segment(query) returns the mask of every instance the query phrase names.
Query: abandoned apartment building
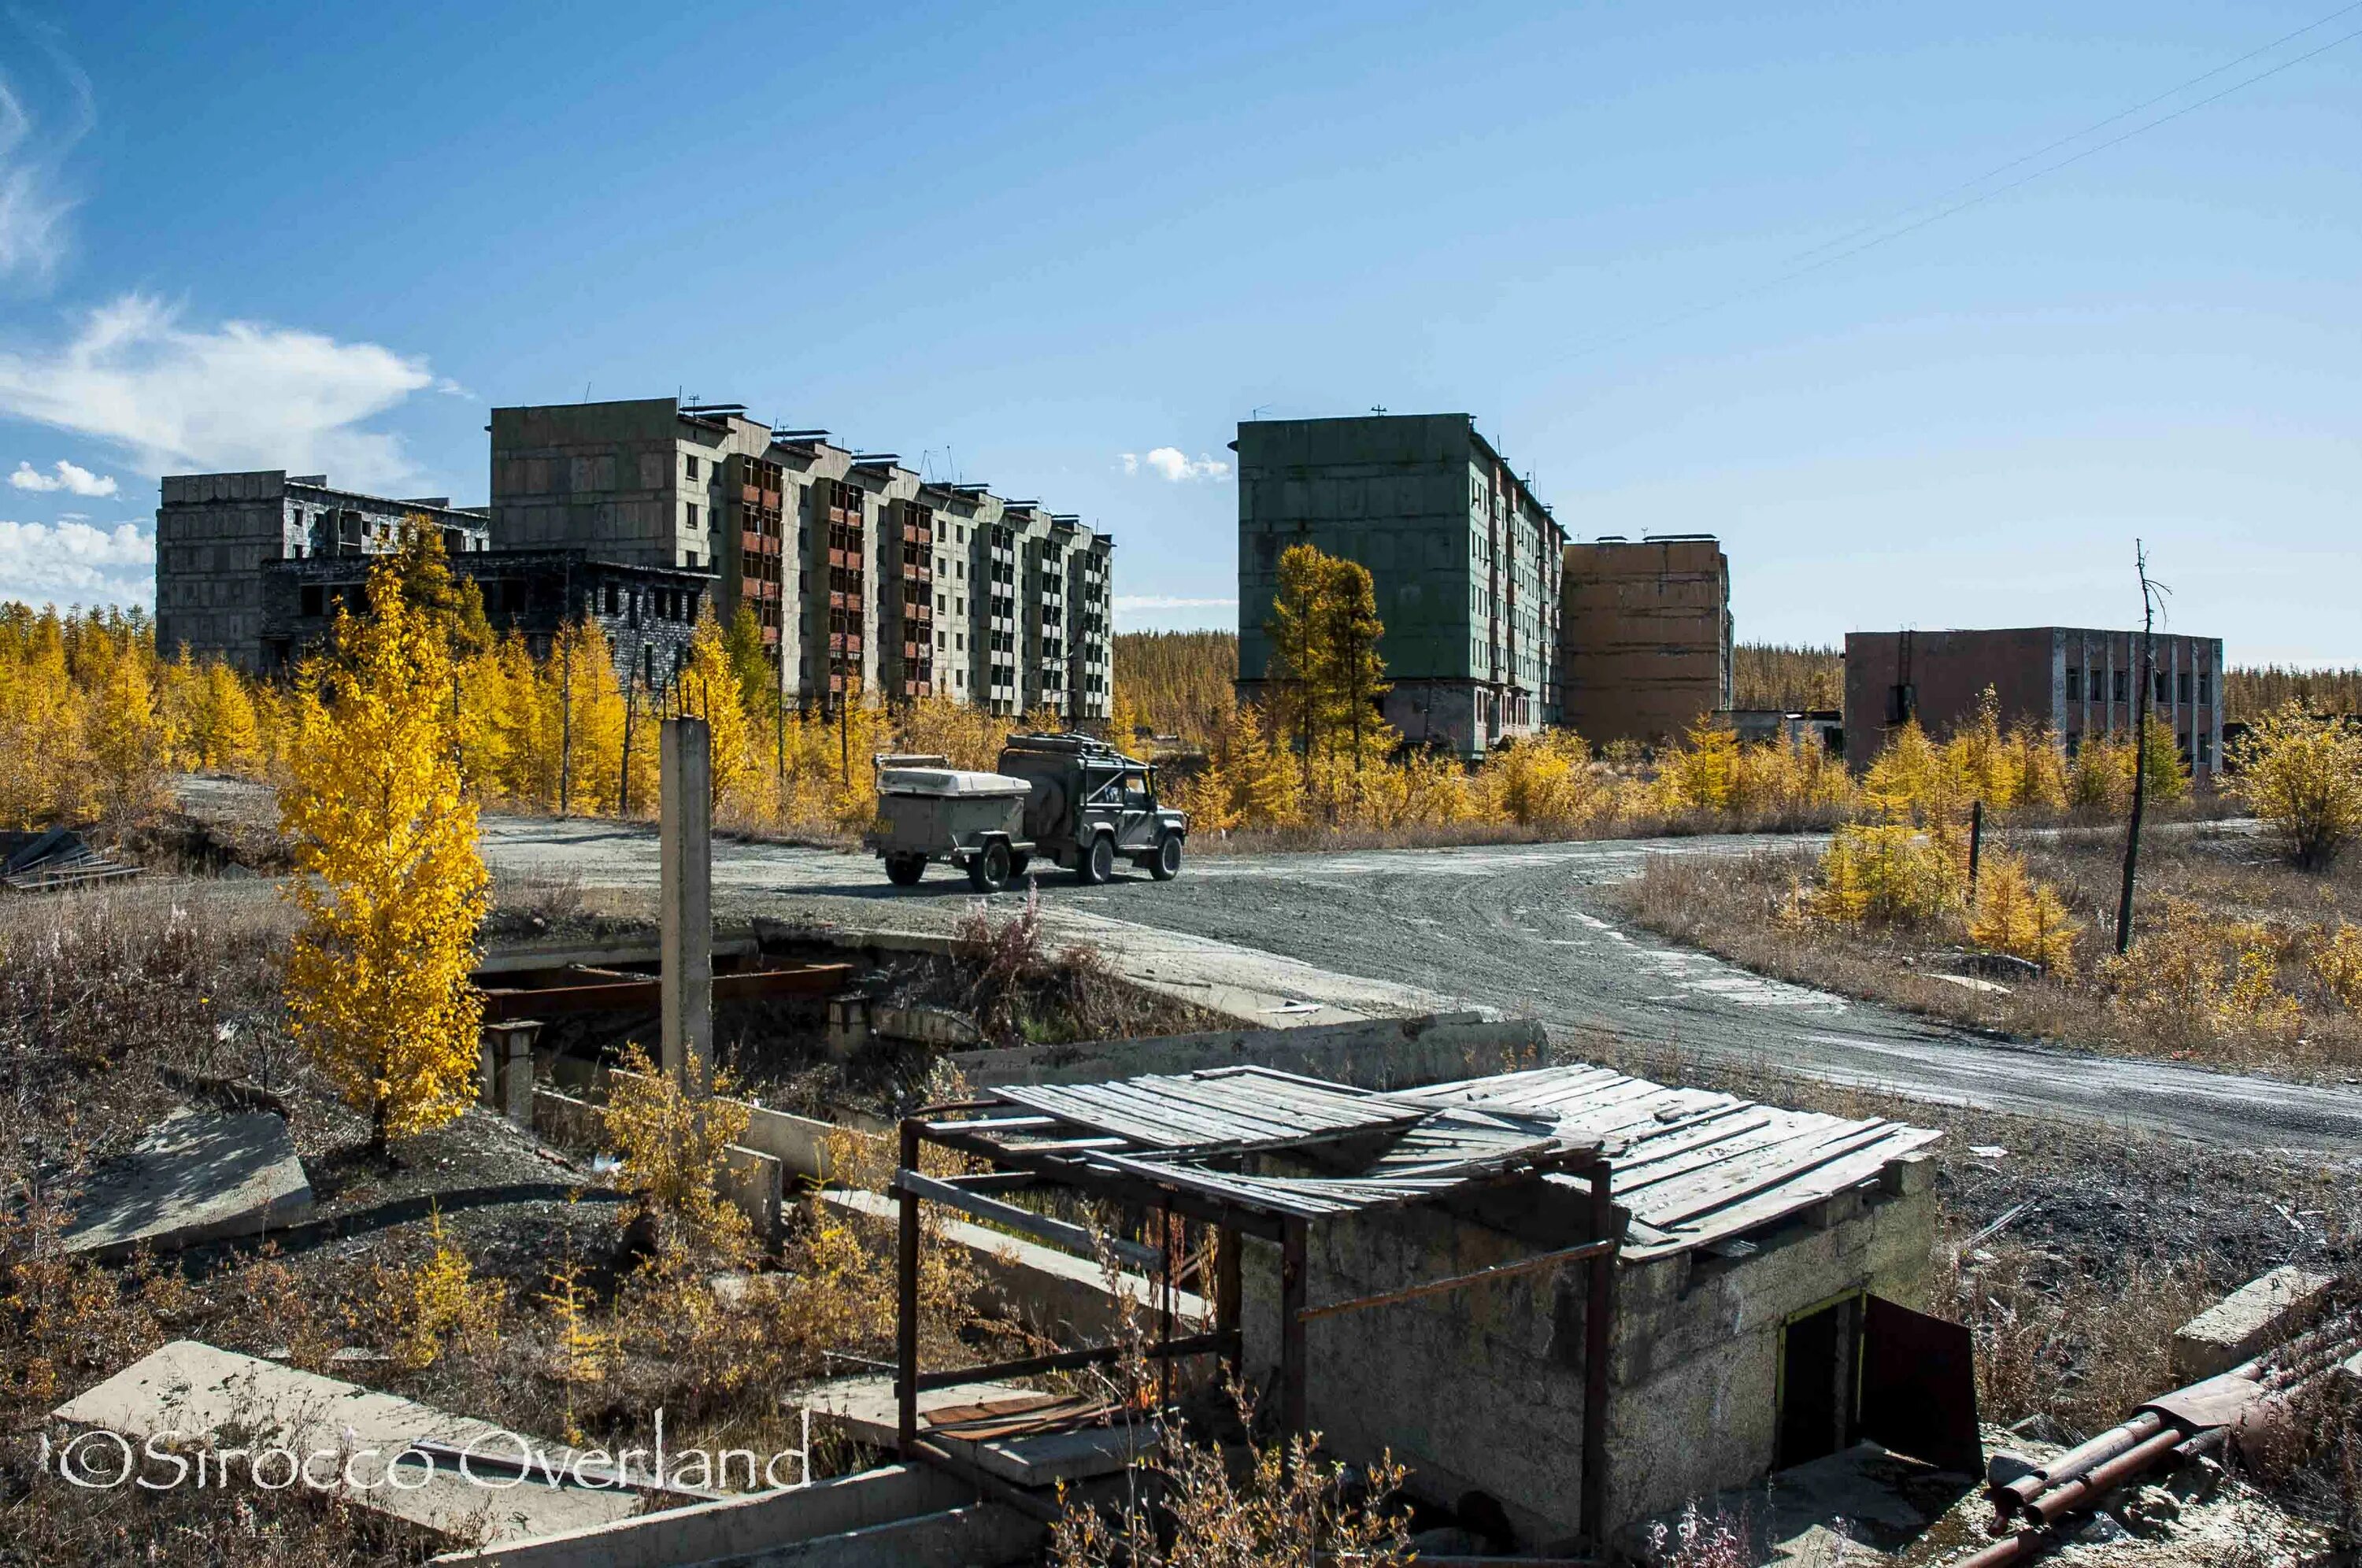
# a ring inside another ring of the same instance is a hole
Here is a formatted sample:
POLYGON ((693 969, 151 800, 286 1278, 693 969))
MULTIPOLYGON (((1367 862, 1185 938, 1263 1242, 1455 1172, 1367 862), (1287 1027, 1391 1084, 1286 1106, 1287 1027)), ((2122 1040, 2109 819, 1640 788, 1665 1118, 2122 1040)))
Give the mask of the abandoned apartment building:
POLYGON ((1442 746, 1471 756, 1560 721, 1557 657, 1563 530, 1465 414, 1374 414, 1348 418, 1247 421, 1238 425, 1239 696, 1260 701, 1272 658, 1267 634, 1284 550, 1301 542, 1357 562, 1371 572, 1391 688, 1382 700, 1382 716, 1412 745, 1442 746))
POLYGON ((850 691, 900 701, 940 695, 1000 713, 1043 712, 1075 723, 1102 722, 1111 713, 1111 537, 1035 501, 1002 499, 982 484, 935 482, 889 453, 858 453, 832 443, 828 430, 775 428, 735 404, 698 404, 658 399, 493 409, 491 423, 491 525, 507 547, 586 547, 606 559, 712 573, 723 618, 748 605, 778 661, 783 690, 804 706, 833 704, 850 691))
POLYGON ((754 611, 790 702, 830 707, 851 694, 898 701, 940 696, 1001 713, 1044 712, 1078 724, 1105 721, 1111 710, 1112 539, 1076 518, 972 486, 927 481, 891 454, 856 454, 829 443, 823 431, 771 430, 735 409, 701 408, 658 399, 492 411, 491 505, 454 509, 446 498, 391 499, 329 488, 326 477, 270 471, 167 476, 157 514, 157 645, 265 672, 283 668, 363 597, 368 558, 394 548, 406 517, 440 528, 455 575, 479 583, 493 630, 520 632, 540 652, 562 624, 588 616, 610 637, 621 678, 659 686, 679 668, 703 608, 727 622, 744 606, 754 611))
MULTIPOLYGON (((1845 723, 1849 765, 1864 767, 1883 749, 1887 734, 1915 719, 1931 734, 1941 734, 1974 716, 1988 687, 1994 692, 2003 729, 2024 723, 2055 732, 2072 756, 2088 735, 2133 734, 2142 693, 2143 633, 2066 627, 1849 633, 1844 646, 1845 723)), ((2150 645, 2149 715, 2173 738, 2194 778, 2212 780, 2221 767, 2223 645, 2220 639, 2158 633, 2150 645)))
POLYGON ((1623 740, 1650 745, 1680 736, 1703 715, 1731 707, 1733 623, 1730 612, 1729 562, 1714 536, 1697 534, 1650 536, 1637 542, 1611 536, 1565 545, 1558 654, 1563 724, 1595 744, 1623 740))

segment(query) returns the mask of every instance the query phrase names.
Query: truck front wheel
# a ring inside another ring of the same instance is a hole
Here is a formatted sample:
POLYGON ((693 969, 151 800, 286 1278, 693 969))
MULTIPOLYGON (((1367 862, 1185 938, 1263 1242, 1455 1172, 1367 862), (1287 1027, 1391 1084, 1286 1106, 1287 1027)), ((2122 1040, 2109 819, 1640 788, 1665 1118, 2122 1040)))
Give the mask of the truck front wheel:
POLYGON ((907 854, 886 856, 885 868, 890 882, 898 886, 911 886, 919 882, 923 875, 925 861, 924 856, 907 854))
POLYGON ((1078 880, 1085 885, 1094 886, 1104 885, 1111 880, 1115 860, 1113 840, 1111 834, 1100 834, 1093 838, 1089 846, 1079 859, 1077 869, 1078 880))
POLYGON ((1183 836, 1177 833, 1168 833, 1160 841, 1149 867, 1152 877, 1158 881, 1169 881, 1177 877, 1181 868, 1183 856, 1183 836))
POLYGON ((1006 887, 1011 874, 1011 853, 1006 843, 996 841, 987 845, 968 861, 967 873, 972 886, 976 890, 988 894, 1001 890, 1006 887))

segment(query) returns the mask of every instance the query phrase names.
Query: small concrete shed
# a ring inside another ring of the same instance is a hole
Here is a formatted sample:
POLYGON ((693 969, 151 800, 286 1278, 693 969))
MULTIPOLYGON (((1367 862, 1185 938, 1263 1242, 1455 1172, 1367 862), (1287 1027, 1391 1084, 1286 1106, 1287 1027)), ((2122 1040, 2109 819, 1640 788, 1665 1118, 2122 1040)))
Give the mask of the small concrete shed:
MULTIPOLYGON (((1941 1134, 1893 1122, 1793 1111, 1710 1091, 1668 1088, 1593 1066, 1568 1066, 1396 1092, 1394 1100, 1544 1121, 1567 1141, 1600 1140, 1622 1232, 1610 1303, 1599 1532, 1608 1536, 1654 1514, 1868 1439, 1948 1467, 1980 1468, 1968 1331, 1926 1317, 1936 1217, 1925 1146, 1941 1134)), ((1319 1318, 1319 1303, 1377 1297, 1439 1277, 1462 1277, 1589 1236, 1585 1184, 1554 1173, 1468 1205, 1405 1207, 1343 1215, 1310 1231, 1305 1267, 1308 1423, 1334 1452, 1368 1459, 1385 1450, 1410 1467, 1412 1489, 1448 1505, 1474 1491, 1498 1501, 1525 1545, 1559 1545, 1583 1535, 1587 1320, 1592 1297, 1583 1268, 1518 1272, 1344 1315, 1319 1318)), ((1244 1361, 1257 1376, 1275 1366, 1281 1323, 1279 1249, 1249 1240, 1242 1272, 1244 1361)))

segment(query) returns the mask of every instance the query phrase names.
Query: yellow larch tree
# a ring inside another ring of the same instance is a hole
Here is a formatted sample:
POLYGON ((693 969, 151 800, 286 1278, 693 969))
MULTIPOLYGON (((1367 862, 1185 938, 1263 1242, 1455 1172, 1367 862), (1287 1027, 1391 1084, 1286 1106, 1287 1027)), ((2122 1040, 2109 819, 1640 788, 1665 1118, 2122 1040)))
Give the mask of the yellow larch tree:
POLYGON ((477 808, 464 792, 447 711, 453 658, 444 630, 405 595, 391 562, 371 571, 370 612, 359 619, 339 615, 333 656, 307 661, 292 699, 296 734, 281 793, 281 833, 292 848, 295 870, 284 891, 304 922, 292 942, 283 981, 292 1033, 326 1070, 349 1105, 370 1116, 371 1150, 382 1155, 390 1138, 423 1131, 458 1116, 473 1096, 482 1000, 469 981, 489 878, 476 846, 477 808))

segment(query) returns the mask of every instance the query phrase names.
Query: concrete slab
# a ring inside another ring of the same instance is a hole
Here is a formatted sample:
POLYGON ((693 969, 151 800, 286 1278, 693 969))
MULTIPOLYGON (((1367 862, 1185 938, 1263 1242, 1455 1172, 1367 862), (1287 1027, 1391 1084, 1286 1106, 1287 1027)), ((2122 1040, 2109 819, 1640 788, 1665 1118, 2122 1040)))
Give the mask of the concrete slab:
MULTIPOLYGON (((1714 1560, 1746 1563, 1750 1568, 1849 1568, 1852 1565, 1893 1562, 1911 1550, 1931 1525, 1971 1489, 1958 1477, 1946 1477, 1928 1465, 1867 1442, 1775 1474, 1760 1486, 1718 1494, 1699 1503, 1699 1512, 1709 1519, 1719 1518, 1739 1537, 1714 1560)), ((1681 1516, 1676 1512, 1639 1522, 1620 1533, 1622 1543, 1646 1560, 1645 1544, 1652 1525, 1677 1530, 1681 1516)))
POLYGON ((1047 1533, 1044 1525, 997 1503, 978 1505, 841 1534, 799 1541, 754 1554, 714 1560, 695 1568, 992 1568, 996 1565, 1036 1562, 1047 1533))
MULTIPOLYGON (((1022 1486, 1043 1488, 1119 1472, 1156 1443, 1160 1428, 1153 1421, 973 1441, 933 1431, 926 1435, 992 1474, 1022 1486)), ((890 1379, 881 1375, 837 1379, 814 1390, 806 1401, 816 1419, 825 1419, 866 1443, 890 1448, 896 1436, 897 1413, 890 1379)), ((978 1383, 922 1393, 922 1429, 931 1412, 944 1408, 1025 1397, 1039 1392, 1002 1385, 978 1383)))
MULTIPOLYGON (((939 1234, 944 1243, 963 1248, 1013 1316, 1063 1338, 1104 1339, 1119 1321, 1119 1299, 1129 1299, 1136 1311, 1153 1311, 1156 1298, 1153 1282, 1133 1272, 1118 1274, 1113 1293, 1097 1263, 966 1220, 944 1219, 939 1234)), ((899 1217, 899 1200, 885 1194, 833 1187, 821 1192, 821 1200, 846 1213, 891 1221, 899 1217)), ((1196 1331, 1195 1325, 1210 1321, 1210 1306, 1198 1294, 1175 1291, 1176 1332, 1196 1331)))
POLYGON ((314 1197, 283 1119, 269 1112, 185 1110, 174 1113, 143 1136, 127 1158, 99 1172, 85 1189, 61 1241, 66 1251, 103 1259, 120 1256, 143 1244, 161 1252, 287 1227, 311 1216, 314 1197))
MULTIPOLYGON (((914 1538, 884 1534, 902 1524, 969 1512, 978 1501, 974 1488, 934 1467, 895 1464, 853 1473, 803 1485, 745 1496, 507 1542, 487 1550, 455 1551, 433 1561, 439 1564, 468 1564, 471 1568, 676 1568, 683 1564, 780 1562, 940 1562, 948 1565, 982 1559, 926 1555, 914 1542, 936 1539, 932 1531, 914 1538), (845 1556, 841 1542, 860 1540, 877 1553, 869 1557, 845 1556), (806 1556, 793 1553, 807 1542, 813 1548, 806 1556)), ((999 1518, 974 1521, 980 1528, 998 1530, 1006 1523, 999 1518)))
POLYGON ((1162 1037, 962 1052, 948 1058, 974 1089, 1013 1084, 1107 1081, 1148 1073, 1178 1073, 1218 1067, 1257 1066, 1367 1088, 1388 1089, 1485 1076, 1541 1065, 1548 1059, 1548 1040, 1542 1026, 1530 1019, 1505 1019, 1479 1010, 1202 1032, 1162 1037))
POLYGON ((2186 1384, 2226 1372, 2303 1327, 2325 1305, 2334 1277, 2287 1264, 2253 1280, 2178 1330, 2172 1342, 2170 1365, 2177 1381, 2186 1384))
MULTIPOLYGON (((243 1449, 252 1463, 264 1450, 285 1450, 348 1501, 460 1540, 480 1544, 607 1523, 642 1511, 641 1492, 625 1486, 558 1486, 518 1477, 513 1466, 528 1453, 544 1474, 569 1470, 575 1452, 393 1396, 188 1340, 171 1342, 52 1411, 52 1419, 73 1428, 116 1431, 139 1445, 157 1438, 199 1450, 243 1449), (469 1474, 400 1456, 421 1441, 482 1456, 469 1474)), ((264 1479, 273 1479, 285 1461, 273 1459, 264 1479)))

